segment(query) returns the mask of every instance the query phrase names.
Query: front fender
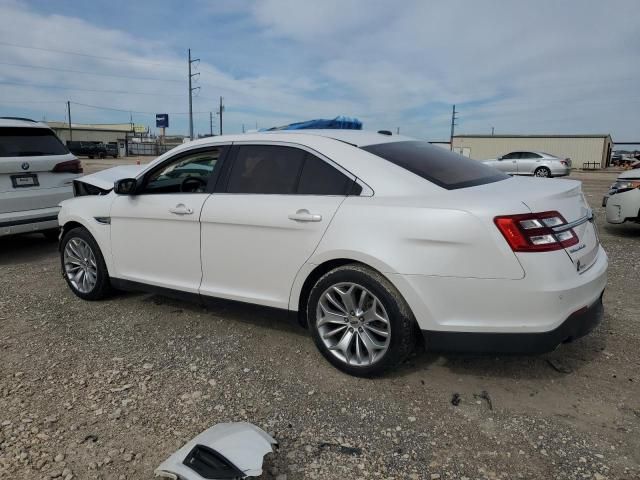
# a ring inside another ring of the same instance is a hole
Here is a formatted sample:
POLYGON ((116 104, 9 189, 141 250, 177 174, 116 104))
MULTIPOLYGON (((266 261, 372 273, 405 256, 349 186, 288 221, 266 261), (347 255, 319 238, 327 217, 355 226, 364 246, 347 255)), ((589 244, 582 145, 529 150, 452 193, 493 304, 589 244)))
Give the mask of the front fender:
POLYGON ((113 271, 113 263, 110 238, 110 223, 104 223, 109 221, 111 205, 115 196, 114 194, 103 196, 88 196, 78 197, 61 202, 61 209, 58 215, 58 221, 64 232, 69 228, 69 224, 78 224, 87 229, 97 242, 103 256, 108 272, 113 271), (102 221, 95 220, 97 217, 102 221))

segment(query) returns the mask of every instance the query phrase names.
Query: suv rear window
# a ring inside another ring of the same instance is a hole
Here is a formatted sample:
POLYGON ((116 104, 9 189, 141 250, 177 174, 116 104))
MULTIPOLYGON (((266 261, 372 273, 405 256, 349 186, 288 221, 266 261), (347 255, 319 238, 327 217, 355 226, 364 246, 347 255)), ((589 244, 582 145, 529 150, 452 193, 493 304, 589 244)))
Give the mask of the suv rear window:
POLYGON ((45 155, 64 155, 69 153, 67 149, 58 138, 53 131, 43 128, 21 127, 0 127, 0 157, 42 156, 45 155))
POLYGON ((450 190, 480 185, 500 181, 510 177, 479 161, 473 160, 439 147, 434 146, 424 141, 401 141, 372 145, 360 148, 405 169, 439 186, 450 190))

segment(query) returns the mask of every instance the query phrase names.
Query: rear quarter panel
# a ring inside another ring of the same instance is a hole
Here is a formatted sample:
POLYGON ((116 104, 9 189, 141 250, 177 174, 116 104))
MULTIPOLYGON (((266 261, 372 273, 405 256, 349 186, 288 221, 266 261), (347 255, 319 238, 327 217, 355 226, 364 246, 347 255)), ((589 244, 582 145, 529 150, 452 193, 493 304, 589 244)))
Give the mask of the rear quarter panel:
POLYGON ((336 214, 324 237, 309 262, 316 265, 335 258, 352 258, 363 262, 383 272, 416 275, 486 278, 522 279, 525 273, 510 249, 493 224, 462 209, 423 206, 416 203, 412 205, 401 199, 368 197, 348 197, 336 214))

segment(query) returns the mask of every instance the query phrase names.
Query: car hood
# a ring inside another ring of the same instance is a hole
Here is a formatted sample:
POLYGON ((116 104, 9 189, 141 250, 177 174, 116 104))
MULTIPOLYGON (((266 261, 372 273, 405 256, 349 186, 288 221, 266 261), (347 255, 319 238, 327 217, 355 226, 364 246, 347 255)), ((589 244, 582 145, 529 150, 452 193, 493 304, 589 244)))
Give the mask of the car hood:
POLYGON ((618 176, 618 180, 633 179, 640 179, 640 169, 637 169, 633 170, 629 170, 624 172, 618 176))
POLYGON ((145 165, 121 165, 123 166, 118 166, 78 178, 76 181, 92 185, 104 190, 113 190, 114 182, 121 179, 136 177, 145 167, 145 165))

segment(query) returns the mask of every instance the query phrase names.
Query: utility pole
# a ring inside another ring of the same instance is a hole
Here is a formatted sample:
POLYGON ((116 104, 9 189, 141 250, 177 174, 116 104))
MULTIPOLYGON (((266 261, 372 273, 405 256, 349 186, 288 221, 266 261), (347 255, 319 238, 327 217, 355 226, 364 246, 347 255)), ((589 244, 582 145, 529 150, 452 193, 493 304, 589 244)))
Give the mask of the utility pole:
POLYGON ((213 112, 210 112, 210 136, 213 136, 213 112))
POLYGON ((192 97, 193 91, 201 88, 199 87, 192 87, 192 78, 199 75, 199 73, 192 74, 192 64, 200 61, 200 59, 191 59, 191 51, 189 47, 188 52, 188 65, 189 103, 189 134, 190 140, 193 140, 193 118, 192 97))
POLYGON ((451 124, 450 139, 450 150, 453 151, 453 140, 456 123, 457 116, 455 115, 460 112, 456 112, 456 107, 457 106, 453 105, 452 112, 451 124))
POLYGON ((491 130, 491 135, 494 136, 494 128, 492 125, 491 130))
POLYGON ((223 98, 224 97, 220 96, 220 100, 219 107, 217 114, 219 115, 219 134, 222 135, 223 133, 223 113, 225 109, 224 105, 223 104, 223 98))
POLYGON ((242 127, 242 133, 245 133, 245 125, 243 122, 242 127))
POLYGON ((72 129, 71 118, 70 101, 67 101, 67 105, 68 121, 69 137, 69 141, 72 141, 72 129))
POLYGON ((397 135, 401 134, 400 133, 400 127, 397 127, 397 135))

